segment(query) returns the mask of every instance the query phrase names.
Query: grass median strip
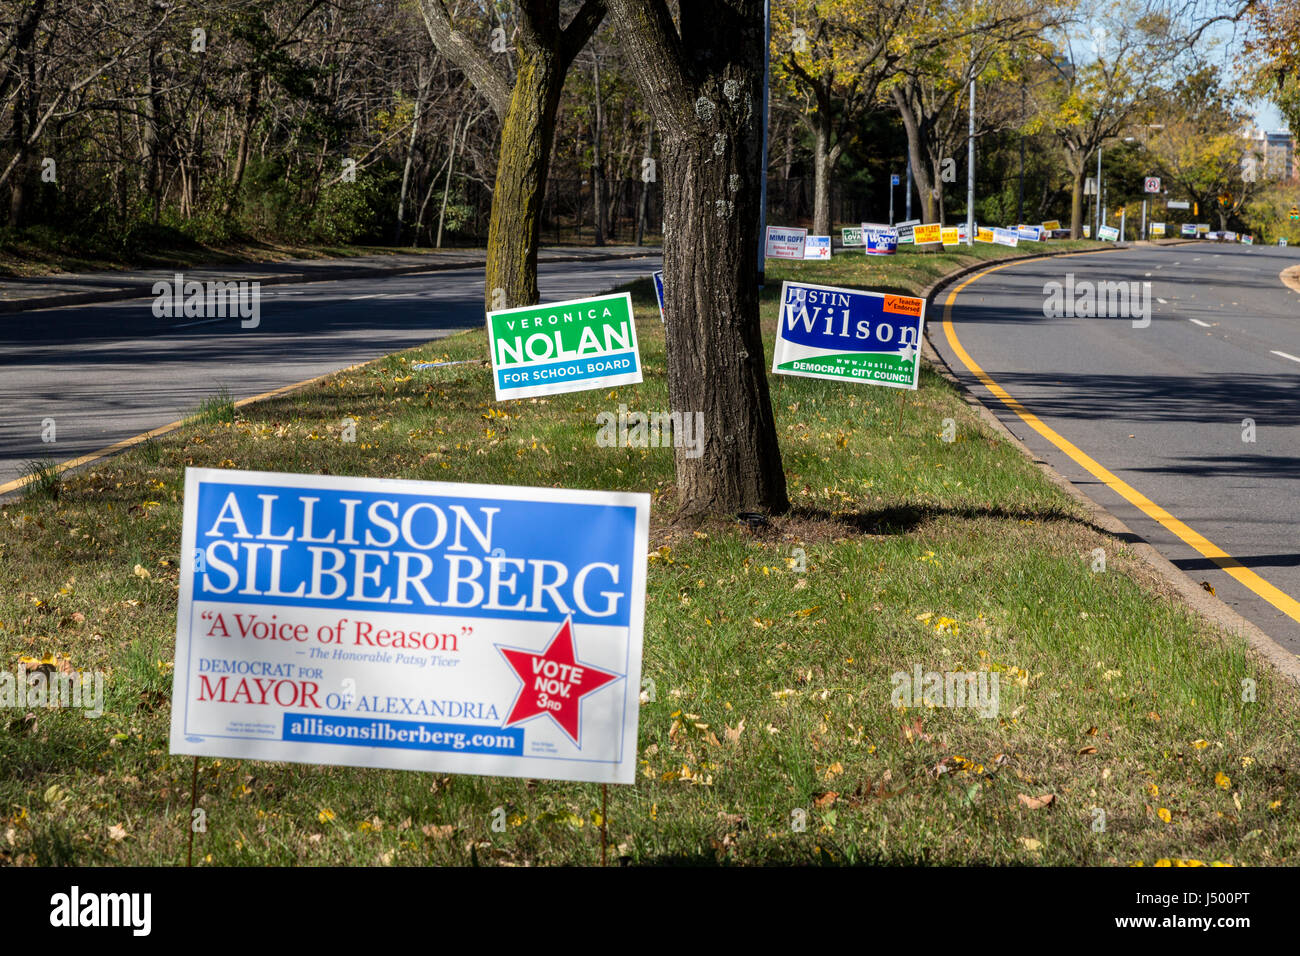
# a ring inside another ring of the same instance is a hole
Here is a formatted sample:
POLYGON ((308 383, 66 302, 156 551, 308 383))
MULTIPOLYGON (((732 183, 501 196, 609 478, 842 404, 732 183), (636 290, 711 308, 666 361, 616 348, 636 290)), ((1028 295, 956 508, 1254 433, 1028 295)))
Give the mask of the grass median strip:
MULTIPOLYGON (((191 760, 167 756, 182 479, 186 465, 653 492, 654 498, 638 784, 609 788, 609 832, 616 856, 639 863, 1294 863, 1300 837, 1295 690, 1159 592, 1160 583, 1115 540, 1100 532, 1017 451, 984 427, 950 386, 929 370, 901 408, 895 391, 777 375, 771 384, 794 511, 755 529, 733 521, 685 522, 672 514, 672 449, 603 447, 596 415, 668 410, 663 336, 649 279, 631 285, 646 375, 643 385, 496 404, 481 329, 343 372, 294 393, 207 416, 62 480, 60 493, 0 505, 0 667, 106 672, 103 717, 36 707, 0 708, 0 863, 173 863, 185 857, 191 760)), ((560 864, 598 861, 601 791, 593 785, 205 759, 198 775, 207 831, 197 835, 196 858, 206 864, 560 864)), ((969 257, 908 252, 886 261, 839 255, 831 263, 770 263, 762 313, 770 350, 782 278, 913 293, 969 257)))

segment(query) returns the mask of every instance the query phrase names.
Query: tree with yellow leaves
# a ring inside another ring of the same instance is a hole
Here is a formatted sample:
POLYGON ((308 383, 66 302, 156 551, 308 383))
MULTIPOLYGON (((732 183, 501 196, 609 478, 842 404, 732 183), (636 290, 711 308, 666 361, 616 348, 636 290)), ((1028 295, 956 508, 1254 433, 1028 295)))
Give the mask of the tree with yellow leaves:
POLYGON ((1057 76, 1035 90, 1035 117, 1027 131, 1049 130, 1063 146, 1065 163, 1072 180, 1071 236, 1081 236, 1085 181, 1091 159, 1103 144, 1136 123, 1141 123, 1159 90, 1167 84, 1172 41, 1170 19, 1150 12, 1135 3, 1120 1, 1091 20, 1083 37, 1074 32, 1062 36, 1058 55, 1046 60, 1057 76))
POLYGON ((781 103, 792 109, 813 140, 814 203, 813 233, 825 236, 831 230, 830 188, 835 166, 865 115, 881 106, 880 87, 896 71, 916 36, 914 26, 930 0, 879 0, 870 4, 857 0, 779 0, 772 7, 772 87, 781 103))
POLYGON ((1256 74, 1260 82, 1260 91, 1275 102, 1293 130, 1300 130, 1300 0, 1257 0, 1248 6, 1246 17, 1254 36, 1245 44, 1250 61, 1258 64, 1256 74))
POLYGON ((1232 91, 1224 89, 1213 68, 1205 67, 1179 80, 1159 110, 1159 130, 1149 141, 1148 148, 1157 162, 1165 182, 1197 202, 1203 210, 1215 210, 1222 230, 1227 230, 1231 219, 1260 192, 1263 157, 1253 153, 1251 142, 1241 135, 1248 118, 1232 91))
POLYGON ((1050 46, 1040 37, 1044 30, 1063 21, 1067 8, 1019 0, 947 0, 931 5, 927 19, 916 22, 918 40, 887 87, 906 132, 913 175, 920 194, 925 222, 944 221, 943 182, 956 182, 957 154, 962 153, 969 133, 967 91, 975 78, 980 99, 976 115, 975 138, 1006 128, 1024 117, 1019 92, 1034 59, 1050 52, 1050 46))

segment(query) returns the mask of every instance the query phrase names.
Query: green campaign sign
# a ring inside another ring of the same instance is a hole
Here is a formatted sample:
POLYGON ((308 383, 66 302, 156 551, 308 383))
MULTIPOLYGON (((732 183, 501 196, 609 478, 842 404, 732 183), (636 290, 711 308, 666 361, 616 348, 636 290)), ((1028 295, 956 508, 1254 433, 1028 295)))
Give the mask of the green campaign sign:
POLYGON ((629 292, 504 310, 487 313, 487 326, 497 400, 520 398, 640 383, 643 378, 629 292))
POLYGON ((860 227, 842 227, 842 244, 846 247, 861 247, 864 243, 862 231, 860 227))

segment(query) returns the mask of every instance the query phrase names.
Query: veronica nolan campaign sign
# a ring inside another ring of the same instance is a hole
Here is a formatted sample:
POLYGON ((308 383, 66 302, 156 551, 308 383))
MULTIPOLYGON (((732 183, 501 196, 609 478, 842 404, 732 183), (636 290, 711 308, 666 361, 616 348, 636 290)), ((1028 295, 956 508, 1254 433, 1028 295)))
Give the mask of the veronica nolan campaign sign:
POLYGON ((924 299, 785 281, 783 285, 773 372, 807 377, 853 381, 915 390, 919 374, 919 344, 924 323, 924 299))
POLYGON ((630 294, 620 293, 591 298, 515 308, 487 313, 487 327, 497 401, 641 383, 642 375, 630 294))
POLYGON ((294 762, 617 783, 634 782, 648 541, 649 496, 639 494, 197 469, 187 469, 171 729, 171 753, 294 762))

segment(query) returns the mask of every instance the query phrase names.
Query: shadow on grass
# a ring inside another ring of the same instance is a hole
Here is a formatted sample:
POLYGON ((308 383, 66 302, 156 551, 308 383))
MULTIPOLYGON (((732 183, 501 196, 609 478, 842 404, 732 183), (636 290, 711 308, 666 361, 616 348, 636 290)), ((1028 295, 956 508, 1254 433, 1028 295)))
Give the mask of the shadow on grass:
MULTIPOLYGON (((1093 523, 1082 519, 1064 508, 1016 509, 975 506, 951 507, 923 505, 900 505, 890 507, 852 512, 835 512, 819 508, 797 507, 784 516, 777 518, 775 530, 803 532, 802 525, 807 524, 812 531, 819 525, 826 525, 828 534, 837 529, 840 533, 882 536, 907 534, 934 520, 951 517, 967 520, 990 519, 1011 521, 1068 522, 1083 526, 1101 535, 1115 536, 1093 523)), ((1142 540, 1138 535, 1116 536, 1130 544, 1142 540)))

